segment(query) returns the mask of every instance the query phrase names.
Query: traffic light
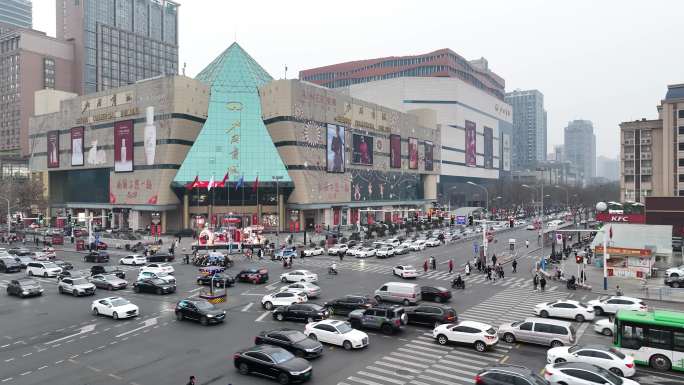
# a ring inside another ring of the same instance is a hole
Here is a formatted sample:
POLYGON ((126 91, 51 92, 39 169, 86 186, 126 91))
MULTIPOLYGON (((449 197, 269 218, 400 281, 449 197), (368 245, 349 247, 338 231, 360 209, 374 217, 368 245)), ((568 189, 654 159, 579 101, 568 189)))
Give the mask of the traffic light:
POLYGON ((453 226, 455 223, 455 217, 452 215, 450 218, 450 224, 453 226))
POLYGON ((72 214, 70 213, 68 214, 67 215, 67 223, 70 224, 72 223, 72 214))
POLYGON ((580 255, 576 255, 575 257, 577 265, 578 264, 582 264, 583 262, 583 257, 580 255))
POLYGON ((113 214, 110 210, 107 214, 107 219, 108 221, 112 221, 113 214))
POLYGON ((473 226, 473 217, 472 215, 468 217, 468 224, 469 226, 473 226))
POLYGON ((44 216, 43 214, 39 214, 38 219, 39 224, 43 225, 41 224, 43 224, 44 216))

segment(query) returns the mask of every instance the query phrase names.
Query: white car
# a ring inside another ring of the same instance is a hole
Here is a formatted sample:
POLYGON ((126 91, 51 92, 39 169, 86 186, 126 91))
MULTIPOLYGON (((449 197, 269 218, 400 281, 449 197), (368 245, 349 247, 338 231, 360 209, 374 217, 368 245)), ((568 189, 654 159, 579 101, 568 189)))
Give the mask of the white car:
POLYGON ((532 224, 530 224, 526 226, 526 230, 534 230, 536 229, 534 225, 532 224))
POLYGON ((614 325, 613 320, 612 322, 610 318, 604 318, 595 322, 593 326, 595 332, 599 333, 606 336, 611 336, 613 335, 614 325))
POLYGON ((357 256, 358 254, 363 248, 362 246, 353 246, 355 247, 348 248, 345 254, 349 256, 357 256))
POLYGON ((161 272, 147 271, 141 271, 138 275, 136 281, 139 281, 145 279, 159 279, 167 283, 172 284, 176 283, 175 277, 169 274, 161 272))
POLYGON ((433 336, 440 345, 445 345, 450 342, 472 345, 477 351, 482 352, 488 348, 495 346, 498 342, 498 336, 496 330, 490 325, 484 323, 472 321, 462 321, 457 323, 449 323, 440 325, 433 329, 433 336))
POLYGON ((347 244, 344 243, 340 243, 328 248, 328 255, 336 255, 340 253, 341 252, 346 253, 347 249, 349 248, 347 244))
POLYGON ((358 330, 352 328, 348 322, 337 320, 328 319, 320 321, 306 324, 304 334, 315 340, 317 340, 322 343, 326 343, 341 346, 346 350, 350 350, 354 348, 362 348, 368 346, 369 342, 369 337, 365 332, 358 330))
POLYGON ((322 247, 315 247, 313 248, 304 250, 304 256, 312 256, 323 255, 325 251, 326 250, 322 247))
POLYGON ((441 241, 439 239, 435 238, 429 238, 425 243, 426 246, 431 247, 436 247, 441 245, 441 241))
POLYGON ((402 247, 404 247, 408 249, 408 250, 412 250, 413 242, 409 241, 405 241, 399 245, 402 247))
POLYGON ((544 377, 552 385, 564 384, 569 385, 639 385, 639 383, 630 379, 620 377, 602 368, 592 364, 584 363, 569 363, 547 364, 544 370, 544 377))
POLYGON ((143 272, 147 271, 157 273, 174 274, 175 270, 173 266, 167 263, 151 263, 147 265, 140 268, 140 271, 143 272))
POLYGON ((376 256, 376 249, 368 247, 366 248, 362 248, 356 252, 355 257, 358 258, 367 258, 371 257, 376 256))
POLYGON ((281 282, 285 283, 286 282, 309 282, 314 283, 318 281, 318 275, 307 270, 295 270, 287 272, 281 274, 280 277, 281 282))
POLYGON ((148 262, 145 256, 138 254, 131 254, 133 255, 128 255, 120 259, 119 262, 120 265, 134 265, 132 266, 144 265, 148 262))
POLYGON ((668 268, 665 272, 665 276, 668 277, 677 277, 684 276, 684 265, 681 265, 677 267, 668 268))
POLYGON ((379 258, 385 258, 390 257, 394 255, 394 248, 385 246, 376 250, 376 257, 379 258))
POLYGON ((399 265, 394 267, 392 271, 393 275, 396 275, 401 277, 402 278, 415 278, 419 275, 417 271, 413 266, 409 265, 399 265))
POLYGON ((573 319, 578 322, 583 322, 586 320, 592 320, 596 317, 594 311, 591 307, 574 300, 560 300, 556 301, 541 303, 535 306, 534 311, 535 314, 543 318, 550 317, 573 319))
POLYGON ((321 288, 317 285, 312 283, 306 282, 297 282, 284 286, 278 291, 291 291, 298 290, 304 292, 308 298, 315 298, 319 296, 321 292, 321 288))
POLYGON ((289 290, 263 295, 261 302, 263 307, 267 310, 271 310, 275 307, 285 306, 289 306, 293 304, 307 302, 308 298, 303 291, 297 290, 287 289, 289 290))
POLYGON ((411 250, 416 251, 426 250, 425 249, 426 247, 425 242, 427 241, 423 240, 415 240, 411 245, 411 250))
POLYGON ((619 310, 647 311, 648 309, 647 305, 643 303, 643 301, 637 298, 622 296, 610 296, 588 301, 588 305, 593 308, 596 315, 599 316, 605 313, 615 314, 619 310))
POLYGON ((108 297, 106 298, 98 299, 93 301, 91 307, 91 311, 94 316, 103 315, 112 317, 114 319, 118 319, 135 317, 139 315, 139 309, 137 305, 133 304, 126 299, 121 297, 108 297))
POLYGON ((632 377, 635 373, 635 366, 633 357, 626 355, 615 348, 603 345, 577 345, 573 346, 564 346, 552 348, 547 351, 547 364, 567 362, 581 362, 595 365, 604 369, 608 370, 621 377, 632 377))

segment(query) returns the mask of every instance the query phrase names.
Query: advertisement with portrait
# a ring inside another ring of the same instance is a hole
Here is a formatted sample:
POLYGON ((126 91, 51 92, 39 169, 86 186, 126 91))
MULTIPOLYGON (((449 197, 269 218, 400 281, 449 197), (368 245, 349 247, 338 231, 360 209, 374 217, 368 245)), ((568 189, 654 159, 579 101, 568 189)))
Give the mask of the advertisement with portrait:
POLYGON ((493 162, 493 129, 489 127, 484 127, 484 167, 487 169, 491 169, 494 167, 493 162))
POLYGON ((339 125, 329 124, 327 126, 327 171, 333 173, 345 173, 345 127, 339 125))
POLYGON ((511 159, 511 138, 509 134, 502 134, 503 141, 502 148, 502 166, 504 171, 510 171, 511 167, 510 165, 511 159))
POLYGON ((476 126, 474 122, 466 120, 465 123, 465 147, 466 151, 465 160, 466 166, 472 167, 476 167, 476 136, 476 126))
POLYGON ((424 169, 427 171, 433 171, 433 157, 434 145, 432 141, 425 141, 424 144, 424 161, 425 165, 424 169))
POLYGON ((400 200, 412 200, 421 199, 422 193, 422 185, 420 182, 420 175, 414 174, 395 172, 384 172, 369 170, 351 170, 352 177, 351 184, 351 201, 377 201, 400 200))
POLYGON ((84 127, 82 126, 80 127, 75 127, 71 129, 71 166, 84 166, 84 127))
POLYGON ((48 168, 58 168, 60 164, 59 159, 59 131, 49 131, 47 134, 47 164, 48 168))
POLYGON ((114 165, 115 172, 133 172, 133 120, 128 120, 115 123, 114 130, 114 159, 115 157, 114 165))
POLYGON ((356 164, 367 165, 373 165, 373 137, 364 135, 353 134, 352 139, 352 163, 356 164))
POLYGON ((417 169, 418 167, 418 142, 417 138, 413 138, 409 137, 408 140, 408 148, 409 164, 409 168, 412 169, 417 169))
POLYGON ((401 136, 396 134, 390 134, 390 168, 401 168, 401 136))

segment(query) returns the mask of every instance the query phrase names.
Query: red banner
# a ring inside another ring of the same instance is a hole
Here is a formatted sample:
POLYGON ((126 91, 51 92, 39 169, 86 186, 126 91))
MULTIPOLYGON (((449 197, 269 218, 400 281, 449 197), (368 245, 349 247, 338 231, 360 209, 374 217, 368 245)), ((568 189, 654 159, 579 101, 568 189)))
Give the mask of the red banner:
POLYGON ((629 223, 634 223, 641 224, 645 223, 645 215, 641 214, 611 214, 606 212, 602 212, 596 214, 596 219, 601 222, 606 222, 629 223))

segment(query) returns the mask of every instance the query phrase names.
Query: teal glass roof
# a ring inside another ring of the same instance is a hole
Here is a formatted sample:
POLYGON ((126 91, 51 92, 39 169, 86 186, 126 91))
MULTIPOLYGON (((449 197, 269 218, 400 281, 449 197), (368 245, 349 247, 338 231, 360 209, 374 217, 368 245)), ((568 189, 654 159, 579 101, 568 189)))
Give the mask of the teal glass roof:
POLYGON ((252 182, 258 177, 260 182, 271 182, 274 176, 282 177, 279 182, 287 182, 291 180, 275 146, 262 120, 260 99, 258 93, 258 88, 274 79, 248 54, 237 43, 233 43, 195 77, 210 86, 211 92, 208 110, 208 117, 187 156, 176 175, 174 182, 184 184, 191 182, 198 176, 201 181, 209 181, 213 175, 215 181, 220 182, 228 171, 230 182, 237 182, 242 175, 246 184, 252 182))

